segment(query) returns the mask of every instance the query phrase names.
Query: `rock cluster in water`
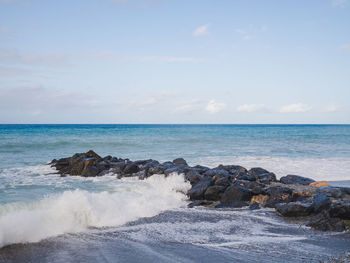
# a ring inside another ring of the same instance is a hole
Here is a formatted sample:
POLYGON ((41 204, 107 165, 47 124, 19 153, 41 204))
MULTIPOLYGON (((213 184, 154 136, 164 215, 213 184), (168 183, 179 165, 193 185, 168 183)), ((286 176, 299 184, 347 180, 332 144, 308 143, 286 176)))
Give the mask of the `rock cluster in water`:
POLYGON ((136 177, 144 179, 155 174, 163 174, 167 176, 173 173, 184 174, 185 180, 190 182, 192 187, 187 194, 191 202, 188 207, 201 206, 206 206, 218 208, 225 207, 233 207, 238 208, 247 206, 251 209, 258 209, 262 207, 274 208, 281 216, 295 218, 304 218, 308 226, 315 229, 325 231, 343 231, 350 227, 350 188, 329 186, 326 181, 316 182, 309 178, 293 175, 287 175, 277 180, 275 174, 261 168, 252 168, 248 170, 240 165, 220 165, 214 168, 209 168, 201 165, 191 166, 182 158, 162 163, 151 159, 134 161, 110 156, 102 157, 91 150, 85 153, 77 153, 70 157, 57 160, 55 159, 49 164, 57 169, 61 176, 72 175, 89 177, 113 174, 118 178, 129 177, 136 177))

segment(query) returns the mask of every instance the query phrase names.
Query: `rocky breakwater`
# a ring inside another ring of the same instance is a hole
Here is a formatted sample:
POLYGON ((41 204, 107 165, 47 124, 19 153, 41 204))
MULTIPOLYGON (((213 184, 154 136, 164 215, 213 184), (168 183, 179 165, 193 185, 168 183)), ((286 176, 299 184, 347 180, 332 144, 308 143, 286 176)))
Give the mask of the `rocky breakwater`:
POLYGON ((275 174, 262 168, 255 168, 247 169, 238 165, 221 165, 211 168, 199 165, 191 166, 182 158, 162 163, 151 159, 134 161, 110 156, 102 157, 91 150, 85 153, 77 153, 70 157, 54 160, 49 165, 56 168, 60 176, 83 176, 87 177, 109 175, 114 175, 118 178, 129 177, 136 177, 144 179, 155 174, 163 174, 167 176, 173 173, 183 174, 186 181, 190 182, 192 187, 187 194, 191 202, 188 207, 201 206, 207 206, 215 208, 231 207, 235 208, 248 207, 252 209, 259 209, 263 207, 275 208, 279 215, 285 217, 302 219, 308 226, 321 231, 344 231, 350 227, 350 188, 329 186, 326 181, 316 182, 309 178, 293 175, 282 176, 278 181, 275 174))

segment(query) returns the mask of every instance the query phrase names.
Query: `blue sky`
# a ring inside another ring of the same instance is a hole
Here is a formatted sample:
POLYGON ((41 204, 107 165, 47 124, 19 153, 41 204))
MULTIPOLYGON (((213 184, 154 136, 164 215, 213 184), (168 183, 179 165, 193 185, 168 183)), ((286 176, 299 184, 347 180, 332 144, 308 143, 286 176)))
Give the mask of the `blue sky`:
POLYGON ((88 0, 64 1, 0 0, 0 123, 350 123, 350 0, 294 0, 276 1, 248 0, 88 0))

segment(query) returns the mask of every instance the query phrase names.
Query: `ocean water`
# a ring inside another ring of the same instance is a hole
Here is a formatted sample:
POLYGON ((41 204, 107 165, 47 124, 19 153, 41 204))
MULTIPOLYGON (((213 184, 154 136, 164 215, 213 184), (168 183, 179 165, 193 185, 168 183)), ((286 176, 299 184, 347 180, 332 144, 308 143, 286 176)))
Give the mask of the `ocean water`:
POLYGON ((279 177, 288 174, 297 174, 319 180, 331 181, 335 185, 347 185, 350 179, 350 125, 0 125, 0 248, 0 262, 74 262, 114 262, 209 262, 215 260, 221 262, 317 262, 349 252, 350 244, 350 233, 321 233, 308 229, 299 223, 282 219, 271 210, 250 211, 246 209, 231 209, 187 208, 188 202, 185 193, 190 186, 180 174, 167 177, 155 176, 143 181, 131 178, 119 180, 110 175, 96 178, 66 177, 60 178, 46 163, 52 159, 70 156, 77 152, 85 152, 92 149, 102 156, 109 155, 135 160, 152 158, 161 161, 171 160, 182 156, 191 165, 199 164, 213 167, 219 164, 238 164, 248 168, 260 166, 273 172, 279 177))

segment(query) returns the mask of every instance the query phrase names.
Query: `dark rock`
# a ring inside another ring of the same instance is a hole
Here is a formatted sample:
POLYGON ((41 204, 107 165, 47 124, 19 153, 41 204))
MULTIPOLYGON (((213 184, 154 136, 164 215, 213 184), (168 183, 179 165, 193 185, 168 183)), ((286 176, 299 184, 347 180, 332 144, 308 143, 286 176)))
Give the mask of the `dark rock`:
POLYGON ((330 198, 326 195, 321 194, 317 194, 313 199, 312 205, 315 213, 318 213, 329 208, 331 204, 331 202, 330 198))
POLYGON ((140 170, 139 169, 138 165, 133 162, 129 162, 131 163, 128 163, 125 167, 123 171, 126 174, 131 174, 136 173, 140 170))
POLYGON ((329 213, 331 217, 336 217, 347 220, 350 220, 350 202, 348 199, 348 202, 339 202, 332 204, 332 206, 330 208, 329 213))
POLYGON ((345 195, 350 195, 350 187, 340 187, 340 189, 343 193, 345 195))
POLYGON ((92 150, 89 150, 86 154, 85 152, 85 156, 88 158, 90 158, 93 157, 91 158, 101 159, 101 156, 100 156, 92 150))
POLYGON ((154 174, 164 174, 164 170, 165 170, 164 166, 160 165, 152 167, 151 166, 148 170, 148 172, 147 177, 148 177, 154 174))
POLYGON ((257 177, 256 179, 256 176, 254 176, 246 174, 241 174, 237 176, 233 176, 233 179, 242 180, 252 181, 256 181, 257 177))
POLYGON ((228 208, 226 207, 235 208, 241 208, 247 206, 249 206, 248 202, 237 200, 235 200, 229 203, 221 203, 215 206, 215 208, 228 208))
POLYGON ((207 170, 204 174, 204 175, 209 177, 213 177, 215 176, 217 178, 228 177, 230 176, 229 172, 223 169, 209 169, 211 170, 207 170))
POLYGON ((188 205, 189 208, 192 208, 196 206, 207 206, 212 204, 213 203, 212 201, 202 200, 196 200, 194 201, 189 204, 188 205))
POLYGON ((226 204, 224 205, 229 205, 235 201, 249 201, 252 195, 251 191, 246 188, 246 187, 239 185, 232 185, 228 187, 223 194, 221 199, 221 203, 226 204))
POLYGON ((321 194, 327 195, 328 197, 339 198, 343 197, 343 192, 340 188, 336 187, 328 186, 322 186, 318 188, 318 193, 321 194))
POLYGON ((266 206, 269 207, 276 207, 274 206, 278 203, 285 203, 290 201, 291 199, 291 195, 293 191, 293 190, 287 187, 283 186, 270 186, 265 192, 270 196, 266 203, 266 206))
POLYGON ((250 204, 249 207, 250 210, 256 210, 261 208, 259 203, 253 202, 255 203, 250 204))
POLYGON ((283 216, 290 217, 294 217, 307 216, 311 214, 313 210, 313 208, 311 204, 310 203, 294 202, 291 202, 287 203, 280 203, 276 205, 276 210, 283 216))
POLYGON ((245 187, 251 191, 251 193, 256 195, 264 193, 264 185, 254 181, 240 180, 236 180, 231 184, 238 185, 245 187))
POLYGON ((251 168, 248 172, 249 175, 256 176, 263 174, 267 174, 270 172, 264 169, 259 167, 254 167, 256 168, 251 168))
POLYGON ((113 168, 119 168, 120 170, 124 170, 124 169, 126 166, 127 165, 125 161, 120 161, 114 162, 110 161, 108 162, 107 162, 110 167, 113 168))
POLYGON ((222 195, 226 188, 222 186, 219 186, 216 185, 208 187, 204 194, 204 198, 207 200, 211 200, 216 201, 220 200, 222 195))
POLYGON ((192 186, 193 185, 197 183, 201 180, 202 177, 201 176, 196 170, 193 169, 188 171, 185 174, 185 180, 190 182, 192 186))
POLYGON ((164 169, 172 168, 176 166, 173 162, 168 161, 161 164, 163 165, 162 166, 166 168, 164 169))
POLYGON ((177 167, 172 167, 170 168, 166 168, 168 169, 164 170, 164 174, 167 176, 173 173, 175 173, 179 174, 183 173, 183 170, 181 168, 177 167))
POLYGON ((270 184, 272 182, 277 182, 276 177, 274 173, 264 173, 266 174, 261 174, 257 175, 257 181, 264 184, 270 184))
POLYGON ((280 178, 280 182, 284 184, 293 184, 308 185, 313 182, 316 182, 312 179, 296 175, 288 175, 280 178))
POLYGON ((215 185, 227 187, 231 184, 230 179, 226 177, 223 177, 215 180, 215 185))
POLYGON ((95 166, 88 166, 83 169, 85 170, 83 170, 81 175, 85 177, 91 177, 95 176, 99 173, 99 169, 95 166))
POLYGON ((187 193, 191 200, 200 200, 204 199, 204 194, 208 187, 212 185, 213 184, 213 180, 209 178, 208 179, 204 179, 195 184, 187 193))
POLYGON ((187 166, 187 162, 182 158, 176 158, 178 159, 174 159, 173 162, 175 165, 182 165, 187 166))
POLYGON ((202 175, 203 174, 208 170, 211 169, 205 166, 197 165, 191 168, 197 172, 202 175))
POLYGON ((345 225, 343 221, 339 218, 331 218, 329 214, 325 211, 324 211, 311 218, 311 219, 307 224, 307 226, 309 226, 317 230, 324 231, 334 231, 341 232, 345 230, 345 225))

